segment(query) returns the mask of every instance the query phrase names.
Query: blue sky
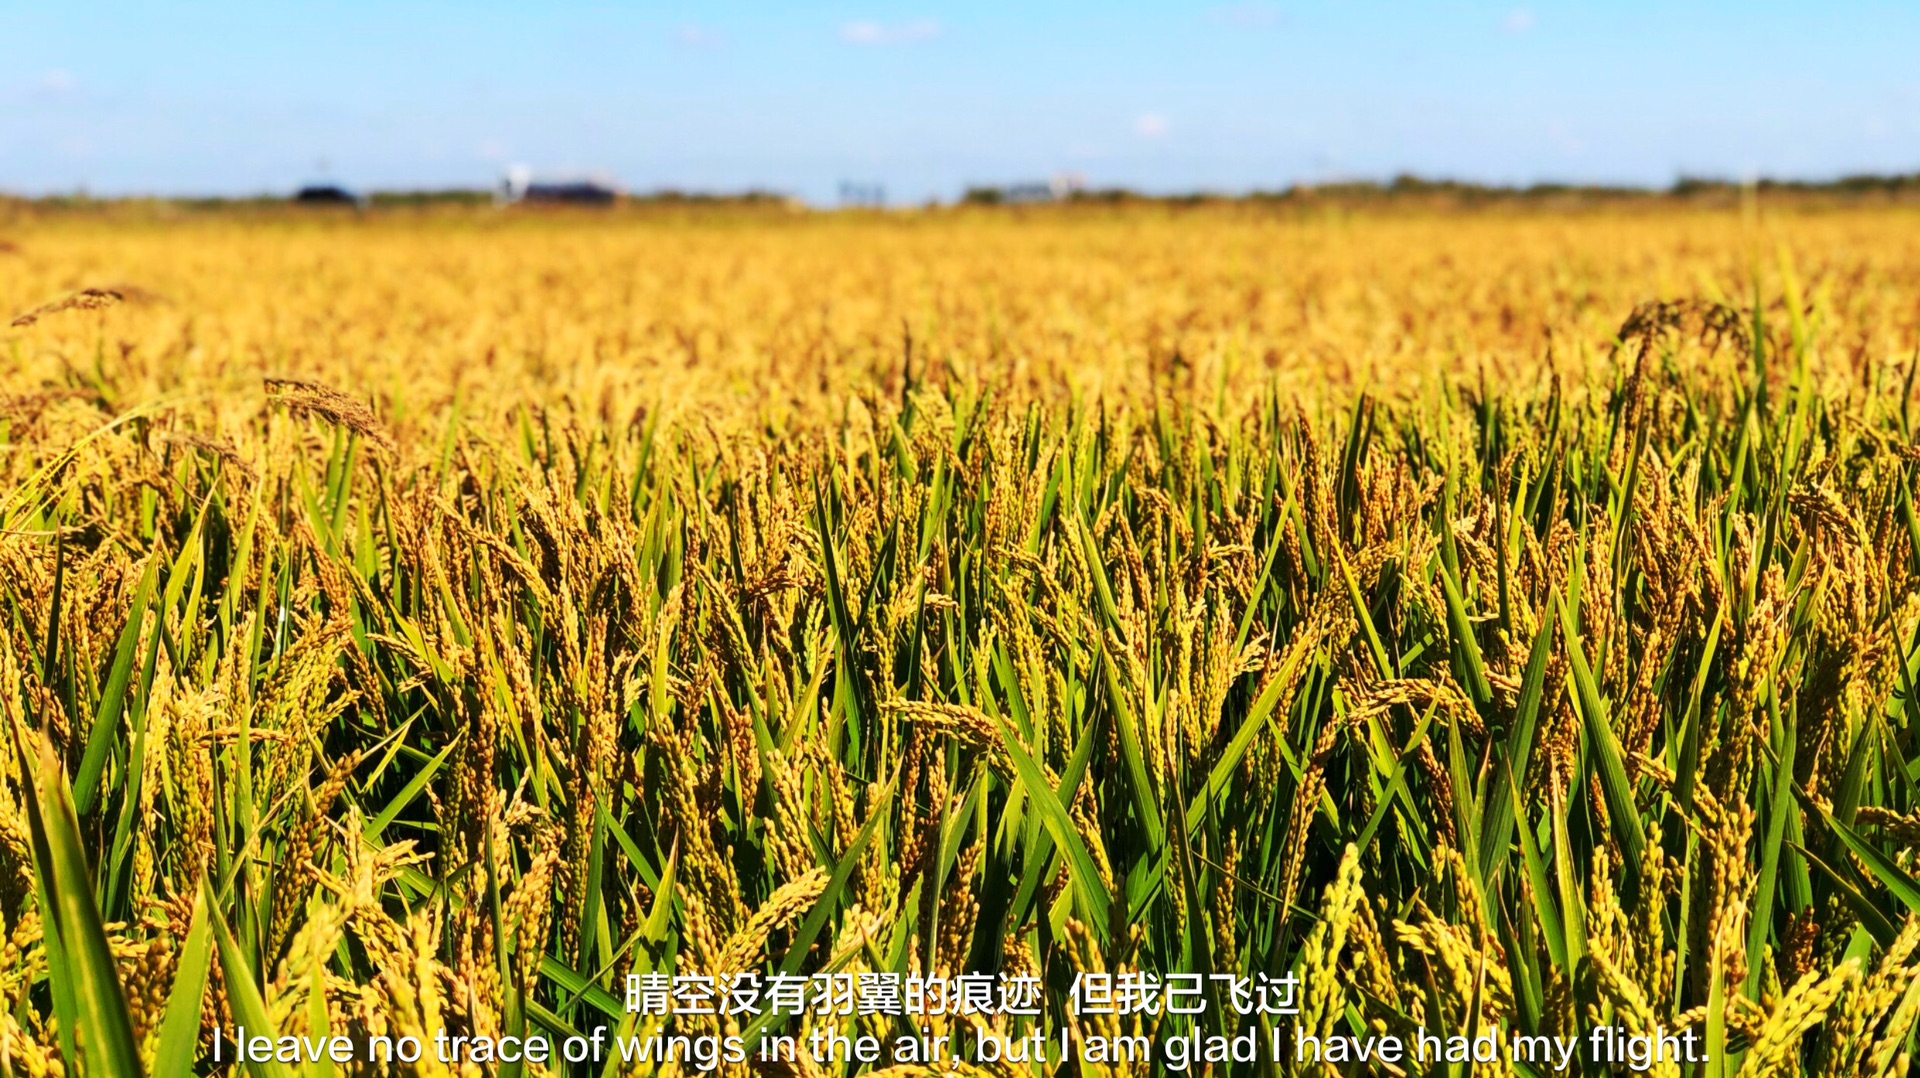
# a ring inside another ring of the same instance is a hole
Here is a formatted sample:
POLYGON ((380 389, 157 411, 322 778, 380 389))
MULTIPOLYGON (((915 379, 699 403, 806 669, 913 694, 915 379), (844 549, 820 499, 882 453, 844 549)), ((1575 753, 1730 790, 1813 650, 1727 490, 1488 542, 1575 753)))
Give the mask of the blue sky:
POLYGON ((121 3, 0 0, 0 191, 186 194, 275 191, 324 174, 359 187, 487 186, 513 161, 549 172, 604 170, 632 189, 767 187, 829 201, 841 180, 880 183, 895 201, 954 196, 967 184, 1038 180, 1060 171, 1151 190, 1233 190, 1401 172, 1502 182, 1573 180, 1664 184, 1680 173, 1821 178, 1851 171, 1920 171, 1920 4, 1300 2, 1249 0, 1219 4, 1045 3, 644 4, 545 2, 121 3))

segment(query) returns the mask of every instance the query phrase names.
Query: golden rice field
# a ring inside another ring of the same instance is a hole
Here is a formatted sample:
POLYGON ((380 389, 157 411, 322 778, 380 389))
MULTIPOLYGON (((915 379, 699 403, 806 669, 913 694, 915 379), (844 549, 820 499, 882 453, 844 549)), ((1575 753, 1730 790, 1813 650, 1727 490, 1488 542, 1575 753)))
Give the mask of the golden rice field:
MULTIPOLYGON (((0 1077, 211 1073, 217 1034, 687 1037, 941 1034, 969 1046, 989 1034, 1075 1046, 1073 1062, 718 1061, 722 1073, 1155 1074, 1170 1065, 1092 1059, 1102 1038, 1208 1035, 1582 1035, 1601 1027, 1691 1034, 1709 1057, 1651 1072, 1741 1078, 1908 1074, 1920 1015, 1920 542, 1912 400, 1920 333, 1920 216, 1909 210, 1284 213, 1226 206, 844 215, 732 210, 543 215, 0 215, 0 765, 0 1077), (984 973, 1040 986, 1034 1006, 660 1015, 626 1008, 629 974, 840 984, 984 973), (1205 1013, 1074 1014, 1087 974, 1200 974, 1205 1013), (1239 1013, 1225 978, 1293 975, 1298 1014, 1239 1013)), ((447 1064, 260 1061, 251 1075, 701 1073, 703 1060, 447 1064)), ((1466 1065, 1299 1064, 1195 1063, 1190 1073, 1467 1074, 1466 1065)), ((1556 1074, 1506 1058, 1471 1073, 1556 1074)))

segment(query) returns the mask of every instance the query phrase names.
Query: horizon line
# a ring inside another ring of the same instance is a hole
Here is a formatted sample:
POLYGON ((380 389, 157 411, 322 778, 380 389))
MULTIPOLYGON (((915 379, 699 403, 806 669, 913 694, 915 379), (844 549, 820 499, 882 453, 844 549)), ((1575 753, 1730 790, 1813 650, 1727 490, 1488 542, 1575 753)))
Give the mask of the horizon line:
MULTIPOLYGON (((619 198, 632 201, 697 202, 783 201, 812 207, 869 209, 1041 202, 1095 202, 1125 200, 1163 202, 1275 200, 1318 193, 1525 196, 1529 195, 1670 196, 1749 188, 1837 194, 1891 193, 1920 188, 1920 168, 1907 172, 1850 172, 1818 177, 1761 175, 1744 177, 1680 172, 1666 183, 1590 180, 1483 181, 1402 171, 1386 177, 1360 175, 1307 181, 1298 180, 1275 186, 1157 188, 1078 182, 1063 191, 1043 180, 964 183, 956 196, 897 200, 884 198, 885 183, 864 181, 857 186, 882 194, 878 199, 813 200, 772 185, 709 187, 664 184, 628 189, 615 180, 603 180, 619 198)), ((36 203, 249 203, 286 201, 303 189, 333 187, 371 201, 474 200, 498 198, 500 185, 424 185, 357 188, 332 178, 249 192, 130 192, 94 194, 83 184, 67 191, 19 192, 0 187, 0 201, 36 203)))

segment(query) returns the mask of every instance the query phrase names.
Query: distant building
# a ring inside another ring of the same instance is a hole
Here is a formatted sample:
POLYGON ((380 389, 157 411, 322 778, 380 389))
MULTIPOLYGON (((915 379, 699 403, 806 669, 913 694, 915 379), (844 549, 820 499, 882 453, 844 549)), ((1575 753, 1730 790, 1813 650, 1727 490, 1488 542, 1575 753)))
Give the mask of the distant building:
POLYGON ((615 203, 621 192, 612 180, 602 177, 579 177, 556 179, 535 179, 530 170, 521 165, 509 170, 501 186, 499 200, 506 204, 522 203, 592 205, 604 206, 615 203))
POLYGON ((563 203, 607 205, 617 200, 618 192, 610 186, 593 181, 536 182, 528 185, 514 201, 541 203, 563 203))
POLYGON ((1001 186, 977 186, 968 188, 963 197, 963 201, 976 204, 1003 204, 1014 205, 1066 201, 1082 196, 1086 191, 1085 176, 1077 172, 1058 172, 1045 182, 1034 181, 1022 182, 1001 186))
POLYGON ((292 199, 297 204, 319 206, 347 206, 357 208, 362 205, 362 198, 343 186, 331 183, 316 183, 301 186, 292 199))
POLYGON ((863 208, 874 209, 885 208, 888 202, 884 185, 876 182, 842 181, 839 186, 839 204, 844 208, 863 208))
POLYGON ((1012 184, 1003 188, 1001 201, 1011 204, 1035 203, 1052 201, 1055 197, 1052 187, 1047 183, 1027 182, 1012 184))

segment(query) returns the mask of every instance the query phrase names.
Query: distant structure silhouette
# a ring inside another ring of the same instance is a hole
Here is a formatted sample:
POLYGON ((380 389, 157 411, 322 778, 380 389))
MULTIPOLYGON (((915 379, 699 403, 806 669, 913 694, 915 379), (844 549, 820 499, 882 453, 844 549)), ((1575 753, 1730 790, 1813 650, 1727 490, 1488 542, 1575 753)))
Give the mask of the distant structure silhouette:
POLYGON ((499 201, 505 204, 531 203, 536 204, 612 205, 620 196, 619 188, 608 178, 592 176, 557 179, 535 179, 530 169, 524 166, 516 166, 509 170, 500 188, 499 201))
POLYGON ((1027 181, 998 186, 976 186, 968 188, 962 201, 979 204, 1004 204, 1013 205, 1068 201, 1083 195, 1087 188, 1085 176, 1077 172, 1064 171, 1056 173, 1046 181, 1027 181))
POLYGON ((885 185, 875 182, 842 181, 839 186, 839 204, 845 208, 884 208, 887 203, 885 185))
POLYGON ((325 182, 304 185, 299 188, 292 199, 297 204, 313 206, 345 206, 357 208, 363 204, 361 197, 337 183, 325 182))

